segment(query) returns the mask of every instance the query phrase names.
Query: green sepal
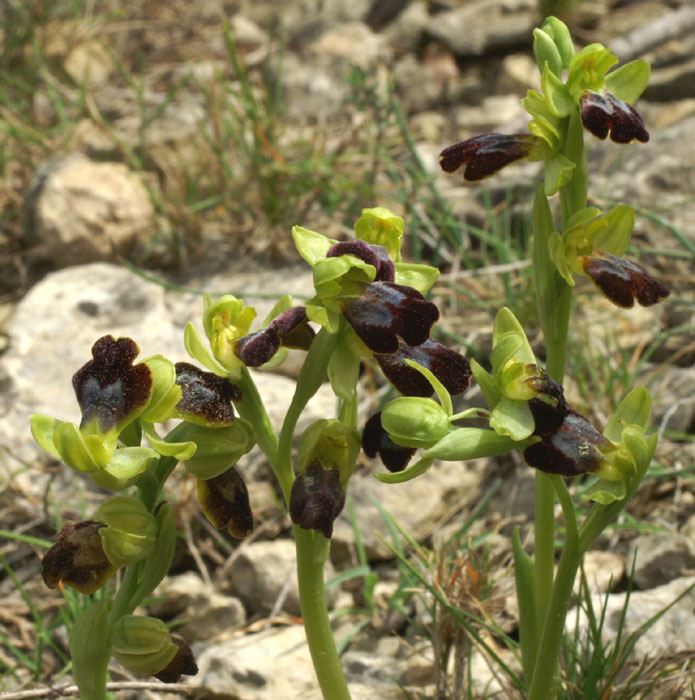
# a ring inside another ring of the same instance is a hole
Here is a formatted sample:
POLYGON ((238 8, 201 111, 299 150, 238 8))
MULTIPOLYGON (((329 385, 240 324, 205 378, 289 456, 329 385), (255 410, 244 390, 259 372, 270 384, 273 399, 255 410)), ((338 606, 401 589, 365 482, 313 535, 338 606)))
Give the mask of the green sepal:
POLYGON ((387 250, 390 258, 395 262, 400 261, 401 241, 404 231, 404 219, 384 207, 364 208, 362 214, 354 226, 356 237, 370 244, 384 246, 387 250))
POLYGON ((567 231, 576 227, 582 227, 595 219, 601 215, 601 210, 596 207, 584 207, 573 214, 566 224, 565 229, 567 231))
POLYGON ((163 503, 156 512, 157 533, 154 547, 150 556, 144 559, 138 566, 141 567, 138 586, 131 598, 131 606, 136 607, 151 594, 167 574, 174 556, 176 541, 176 528, 172 509, 169 504, 163 503))
POLYGON ((513 355, 515 359, 525 364, 535 364, 536 360, 535 356, 529 344, 522 326, 509 308, 503 307, 498 312, 496 316, 493 328, 493 348, 502 338, 508 334, 516 336, 521 342, 518 349, 513 355))
POLYGON ((197 444, 197 449, 194 455, 184 461, 185 469, 196 478, 204 480, 216 477, 231 467, 255 445, 255 439, 251 423, 238 417, 231 425, 222 427, 212 428, 188 423, 181 431, 181 436, 197 444))
POLYGON ((469 427, 463 427, 452 430, 441 439, 433 446, 426 450, 423 456, 445 461, 463 461, 485 457, 497 456, 520 448, 519 442, 513 440, 506 436, 500 435, 493 430, 469 427))
POLYGON ((107 465, 102 470, 117 480, 128 480, 146 471, 149 467, 152 460, 158 458, 158 453, 153 449, 146 447, 139 446, 137 447, 127 447, 117 449, 113 454, 107 465))
POLYGON ((416 370, 428 380, 441 404, 443 409, 448 416, 452 416, 453 412, 453 405, 450 393, 432 371, 412 360, 406 359, 405 361, 408 366, 416 370))
POLYGON ((541 76, 541 85, 546 105, 554 117, 563 118, 568 116, 577 106, 570 93, 565 85, 557 74, 546 64, 541 76))
POLYGON ((532 413, 527 401, 509 398, 504 396, 492 410, 489 423, 495 432, 505 435, 518 442, 526 439, 532 435, 535 425, 532 413))
POLYGON ((424 457, 403 471, 391 473, 375 473, 374 476, 381 482, 390 484, 397 483, 403 483, 419 476, 427 472, 432 465, 434 460, 428 457, 424 457))
POLYGON ((161 355, 156 355, 143 361, 151 370, 153 382, 153 389, 149 403, 143 413, 139 416, 140 420, 151 423, 167 421, 172 415, 174 408, 181 398, 181 388, 176 383, 176 371, 173 363, 161 355))
POLYGON ((450 428, 449 415, 439 403, 429 398, 404 396, 391 400, 382 410, 381 421, 382 426, 396 444, 406 447, 430 447, 442 439, 450 428))
POLYGON ((615 256, 620 257, 624 254, 629 242, 635 223, 635 212, 631 206, 623 205, 618 205, 602 217, 608 224, 596 231, 592 238, 593 244, 596 249, 615 256))
POLYGON ((355 396, 357 383, 359 378, 360 358, 343 338, 343 342, 338 342, 329 359, 327 371, 332 390, 337 396, 345 401, 352 401, 355 396))
POLYGON ((326 329, 328 333, 335 334, 340 328, 342 316, 340 312, 329 309, 323 305, 318 297, 314 297, 306 303, 306 311, 308 319, 326 329))
POLYGON ((395 264, 395 283, 412 287, 422 294, 426 294, 436 282, 440 273, 438 269, 428 265, 412 263, 403 263, 399 262, 395 264))
POLYGON ((230 373, 217 361, 201 338, 193 323, 189 322, 185 327, 184 336, 184 345, 189 355, 207 369, 217 375, 223 377, 229 377, 230 373))
POLYGON ((340 241, 338 241, 327 237, 298 225, 292 227, 292 236, 297 250, 304 260, 308 262, 312 267, 321 259, 325 257, 329 249, 340 241))
POLYGON ((124 615, 115 622, 112 629, 112 656, 131 672, 151 675, 156 674, 167 666, 175 656, 178 649, 177 645, 172 642, 169 632, 164 622, 156 618, 132 615, 124 615))
MULTIPOLYGON (((544 96, 535 90, 528 90, 526 95, 522 100, 522 104, 532 118, 528 125, 530 133, 543 140, 548 151, 542 159, 547 159, 551 155, 557 152, 560 144, 560 132, 558 128, 559 119, 554 115, 547 102, 544 96)), ((532 152, 531 158, 538 161, 538 157, 534 157, 532 152)))
POLYGON ((548 197, 553 195, 562 187, 569 183, 572 177, 576 164, 561 153, 557 153, 545 162, 544 194, 548 197))
POLYGON ((75 682, 79 689, 81 700, 107 700, 106 686, 108 675, 108 665, 111 655, 111 637, 108 622, 108 617, 112 604, 112 600, 103 600, 83 609, 71 629, 68 638, 69 647, 72 660, 72 674, 75 682))
POLYGON ((611 481, 599 478, 594 482, 581 494, 582 501, 594 501, 602 505, 609 505, 615 502, 623 500, 626 496, 627 492, 627 487, 625 481, 611 481))
POLYGON ((32 414, 30 417, 30 425, 32 436, 38 445, 57 459, 62 459, 54 440, 55 433, 58 426, 64 422, 43 414, 32 414))
POLYGON ((472 372, 481 389, 489 408, 493 409, 502 398, 502 394, 500 390, 497 386, 491 374, 486 371, 475 359, 471 359, 470 362, 472 372))
POLYGON ((636 425, 644 431, 648 428, 651 412, 651 401, 649 393, 644 387, 636 387, 623 398, 606 425, 603 434, 611 441, 618 443, 622 440, 624 428, 629 425, 636 425))
POLYGON ((533 44, 533 51, 538 66, 541 71, 548 70, 552 71, 554 75, 560 77, 563 69, 563 63, 558 48, 552 38, 542 28, 535 28, 533 32, 534 39, 533 44))
POLYGON ((108 462, 115 445, 113 440, 106 448, 103 441, 103 436, 94 434, 85 436, 80 429, 72 423, 59 421, 56 427, 54 435, 54 443, 62 460, 71 468, 78 472, 89 473, 101 468, 108 462))
POLYGON ((605 80, 605 86, 608 91, 612 93, 621 100, 632 105, 638 100, 646 88, 650 78, 651 70, 650 65, 642 60, 634 60, 618 68, 606 75, 605 80))
POLYGON ((190 441, 180 442, 169 442, 159 436, 152 424, 143 422, 142 425, 144 435, 155 450, 161 455, 175 458, 182 461, 190 458, 195 454, 197 447, 195 443, 190 441))
POLYGON ((559 53, 561 60, 562 68, 568 68, 574 53, 574 47, 568 27, 560 20, 556 17, 552 16, 548 16, 545 20, 542 26, 542 30, 552 39, 559 53))

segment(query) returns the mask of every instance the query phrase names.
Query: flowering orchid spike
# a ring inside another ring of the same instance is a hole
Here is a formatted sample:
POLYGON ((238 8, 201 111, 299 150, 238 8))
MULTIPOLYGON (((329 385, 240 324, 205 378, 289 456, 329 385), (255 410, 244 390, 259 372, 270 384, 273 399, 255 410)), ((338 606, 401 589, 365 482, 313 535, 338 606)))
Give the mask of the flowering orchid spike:
POLYGON ((440 166, 446 172, 453 172, 464 166, 464 179, 468 181, 477 181, 493 175, 507 165, 521 159, 528 158, 539 144, 536 137, 531 134, 517 134, 507 135, 496 133, 491 133, 473 137, 447 147, 440 153, 440 166))

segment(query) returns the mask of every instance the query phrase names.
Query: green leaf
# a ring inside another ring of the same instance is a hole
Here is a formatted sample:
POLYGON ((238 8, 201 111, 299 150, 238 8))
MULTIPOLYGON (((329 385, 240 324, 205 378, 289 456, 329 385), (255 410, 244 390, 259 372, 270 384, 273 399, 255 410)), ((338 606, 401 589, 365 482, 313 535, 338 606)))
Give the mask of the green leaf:
POLYGON ((297 225, 292 228, 292 236, 296 247, 301 256, 313 267, 319 259, 324 258, 329 249, 339 242, 323 235, 297 225))
POLYGON ((514 568, 517 598, 519 609, 519 628, 522 663, 524 668, 524 675, 527 680, 532 678, 538 632, 536 625, 536 613, 534 561, 524 550, 519 535, 519 529, 517 525, 512 532, 512 544, 514 559, 514 568))
POLYGON ((621 100, 630 104, 634 104, 639 98, 646 88, 650 77, 651 69, 649 64, 642 60, 635 60, 624 65, 609 73, 605 79, 605 88, 621 100))
POLYGON ((513 440, 518 442, 527 439, 532 435, 535 425, 532 413, 526 401, 503 397, 492 411, 490 419, 490 426, 499 434, 508 436, 513 440))
POLYGON ((440 273, 438 269, 427 265, 411 263, 403 263, 399 262, 395 264, 395 283, 403 285, 413 287, 423 295, 427 293, 437 280, 440 273))

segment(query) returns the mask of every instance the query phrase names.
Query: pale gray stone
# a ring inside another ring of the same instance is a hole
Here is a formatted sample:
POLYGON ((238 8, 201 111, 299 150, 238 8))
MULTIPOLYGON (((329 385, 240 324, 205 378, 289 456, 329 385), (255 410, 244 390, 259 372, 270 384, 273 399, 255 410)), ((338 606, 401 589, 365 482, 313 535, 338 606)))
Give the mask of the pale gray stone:
POLYGON ((40 252, 58 266, 73 265, 93 261, 114 259, 114 252, 126 256, 139 244, 143 243, 154 230, 154 209, 146 190, 137 176, 121 163, 94 162, 79 154, 53 159, 41 166, 34 176, 26 205, 26 236, 30 242, 41 247, 40 252))
POLYGON ((626 560, 628 567, 632 567, 634 559, 634 579, 636 587, 643 589, 650 589, 669 582, 695 567, 695 544, 686 536, 675 533, 656 533, 637 537, 630 542, 626 560))
MULTIPOLYGON (((297 580, 295 543, 291 540, 285 539, 254 542, 244 546, 236 555, 230 568, 224 570, 223 578, 218 579, 222 590, 230 592, 242 599, 251 613, 261 612, 266 614, 273 610, 277 612, 284 611, 292 615, 301 616, 301 610, 297 580)), ((336 574, 331 564, 327 562, 324 573, 325 581, 329 580, 336 574)), ((329 607, 335 599, 337 592, 337 588, 331 588, 326 591, 329 607)))

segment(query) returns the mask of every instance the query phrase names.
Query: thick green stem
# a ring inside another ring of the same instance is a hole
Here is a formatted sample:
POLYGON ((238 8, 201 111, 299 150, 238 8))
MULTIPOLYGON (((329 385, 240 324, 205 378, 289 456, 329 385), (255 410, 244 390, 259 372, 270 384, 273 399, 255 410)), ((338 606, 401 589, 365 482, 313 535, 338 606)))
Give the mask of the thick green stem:
POLYGON ((296 526, 294 528, 296 542, 298 578, 301 608, 307 641, 318 682, 325 700, 350 700, 350 695, 331 629, 326 602, 324 580, 324 567, 331 542, 319 533, 296 526))

